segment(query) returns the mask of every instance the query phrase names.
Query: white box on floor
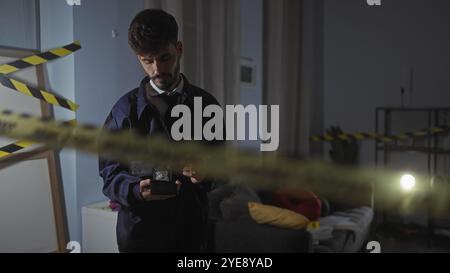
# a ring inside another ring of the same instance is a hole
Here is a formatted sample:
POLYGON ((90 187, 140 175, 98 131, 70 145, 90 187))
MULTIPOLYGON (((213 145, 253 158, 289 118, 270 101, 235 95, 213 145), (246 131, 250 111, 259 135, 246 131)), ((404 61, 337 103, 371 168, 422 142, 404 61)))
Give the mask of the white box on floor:
POLYGON ((109 202, 103 202, 95 204, 89 205, 82 208, 82 253, 117 253, 118 251, 116 233, 117 211, 112 211, 109 207, 109 202))

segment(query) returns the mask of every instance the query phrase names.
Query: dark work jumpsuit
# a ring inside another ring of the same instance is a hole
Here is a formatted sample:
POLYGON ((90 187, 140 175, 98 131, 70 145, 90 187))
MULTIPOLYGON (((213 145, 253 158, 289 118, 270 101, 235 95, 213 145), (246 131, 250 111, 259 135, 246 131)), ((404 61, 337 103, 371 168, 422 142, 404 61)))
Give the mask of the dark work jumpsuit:
MULTIPOLYGON (((115 161, 100 157, 99 164, 100 175, 104 181, 103 192, 110 200, 120 204, 116 229, 117 233, 117 239, 120 252, 202 252, 205 245, 207 223, 208 205, 206 192, 211 185, 211 181, 204 182, 199 185, 191 183, 189 178, 181 175, 177 177, 183 182, 178 197, 157 201, 143 201, 139 191, 139 183, 142 177, 132 176, 129 166, 115 161)), ((149 83, 149 78, 145 76, 139 87, 126 94, 114 105, 105 122, 104 127, 111 130, 127 130, 132 129, 143 135, 151 136, 157 134, 161 134, 171 139, 170 133, 171 124, 175 121, 170 116, 170 109, 177 104, 185 104, 194 112, 194 97, 201 97, 203 108, 211 104, 219 105, 217 101, 212 95, 201 89, 192 85, 184 78, 184 86, 181 94, 175 94, 171 97, 167 96, 162 98, 166 104, 167 110, 165 114, 161 115, 159 108, 154 105, 150 96, 155 96, 156 92, 149 83)), ((216 145, 222 141, 207 142, 216 145)))

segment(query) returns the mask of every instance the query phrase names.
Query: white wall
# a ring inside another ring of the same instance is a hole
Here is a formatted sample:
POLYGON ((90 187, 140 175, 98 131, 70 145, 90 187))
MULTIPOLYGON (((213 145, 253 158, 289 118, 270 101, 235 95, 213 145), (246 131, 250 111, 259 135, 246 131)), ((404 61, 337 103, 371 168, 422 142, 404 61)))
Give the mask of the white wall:
MULTIPOLYGON (((371 7, 361 0, 348 0, 344 1, 324 0, 324 108, 325 128, 331 125, 340 125, 346 131, 374 131, 375 106, 400 106, 400 86, 402 81, 402 71, 411 66, 414 71, 412 96, 405 98, 410 107, 450 106, 450 79, 448 75, 450 68, 450 2, 445 0, 426 1, 422 0, 384 0, 381 7, 371 7)), ((365 163, 373 162, 374 143, 369 141, 363 145, 361 161, 365 163)), ((421 129, 424 124, 419 124, 417 129, 421 129)))
POLYGON ((0 46, 4 46, 28 49, 38 49, 38 34, 36 6, 37 1, 17 0, 12 1, 10 0, 0 0, 0 46))

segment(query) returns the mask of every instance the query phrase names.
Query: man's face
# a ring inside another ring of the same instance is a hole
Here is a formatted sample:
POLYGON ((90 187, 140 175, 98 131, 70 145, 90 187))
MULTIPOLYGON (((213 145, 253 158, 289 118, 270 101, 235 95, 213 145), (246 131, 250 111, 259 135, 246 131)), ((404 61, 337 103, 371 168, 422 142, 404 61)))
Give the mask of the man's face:
POLYGON ((176 45, 171 43, 166 47, 155 53, 144 55, 137 55, 140 62, 145 71, 153 82, 157 87, 163 90, 169 90, 174 88, 179 76, 180 70, 180 61, 182 54, 183 48, 181 42, 177 42, 176 45))

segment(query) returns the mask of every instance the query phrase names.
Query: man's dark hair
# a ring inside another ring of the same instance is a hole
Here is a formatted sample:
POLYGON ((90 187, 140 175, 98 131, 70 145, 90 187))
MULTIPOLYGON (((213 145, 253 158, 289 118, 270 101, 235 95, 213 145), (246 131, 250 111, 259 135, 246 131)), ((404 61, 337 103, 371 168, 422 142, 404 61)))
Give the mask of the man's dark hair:
POLYGON ((175 45, 178 39, 178 26, 174 17, 163 10, 155 9, 147 9, 138 13, 132 21, 129 28, 128 37, 129 44, 135 53, 141 55, 158 52, 161 49, 167 46, 171 43, 175 45))

